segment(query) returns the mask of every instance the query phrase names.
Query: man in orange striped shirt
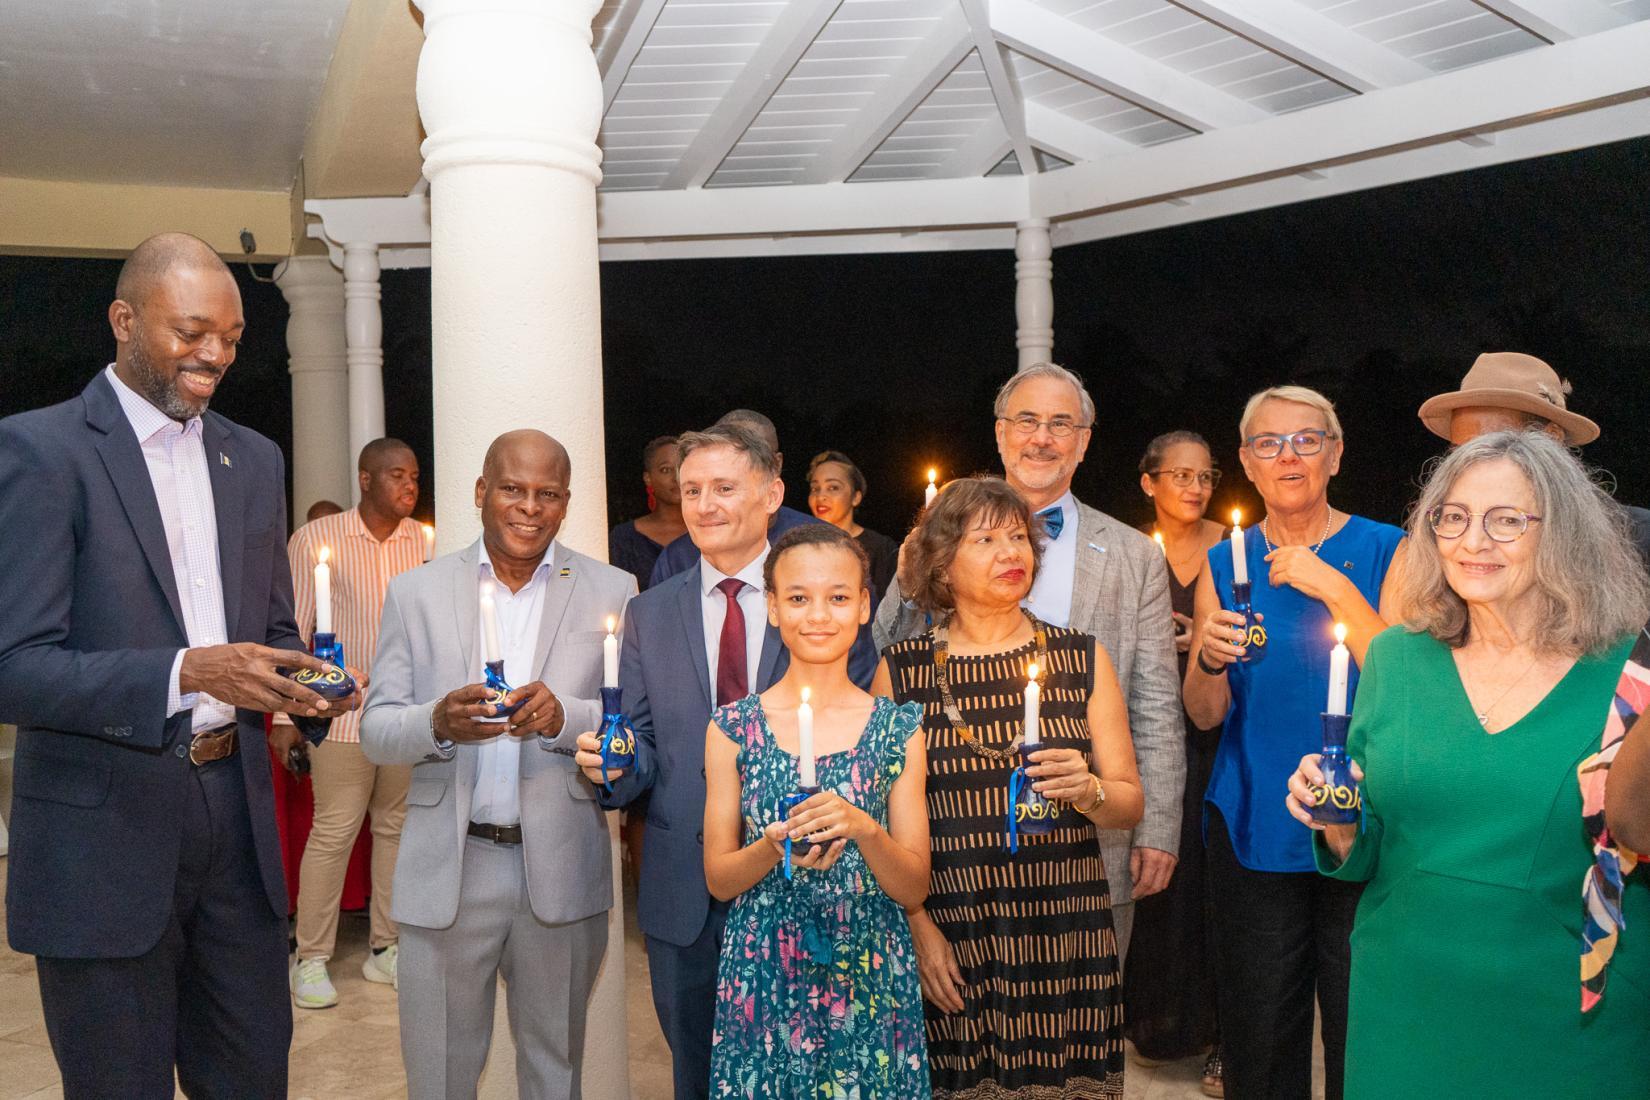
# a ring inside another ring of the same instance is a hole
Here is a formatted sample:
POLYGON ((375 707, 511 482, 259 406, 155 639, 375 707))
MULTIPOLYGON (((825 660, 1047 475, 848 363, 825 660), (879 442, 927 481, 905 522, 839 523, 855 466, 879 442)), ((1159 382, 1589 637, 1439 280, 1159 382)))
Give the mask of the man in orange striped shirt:
MULTIPOLYGON (((392 886, 411 773, 408 766, 375 766, 367 760, 360 747, 358 711, 335 718, 324 742, 310 749, 315 814, 301 864, 297 910, 297 956, 289 979, 295 1005, 315 1010, 336 1005, 338 998, 326 966, 335 946, 339 907, 349 859, 364 816, 370 812, 373 836, 370 947, 362 975, 370 981, 396 985, 397 929, 390 915, 392 886)), ((325 548, 331 565, 331 623, 349 666, 369 669, 375 654, 386 589, 392 577, 421 565, 426 544, 421 526, 409 517, 418 501, 419 466, 411 449, 397 439, 383 438, 364 446, 357 467, 362 500, 355 508, 309 522, 296 531, 289 542, 298 629, 307 641, 313 635, 316 619, 315 566, 325 548)), ((271 739, 282 759, 299 738, 292 726, 277 725, 271 739)))

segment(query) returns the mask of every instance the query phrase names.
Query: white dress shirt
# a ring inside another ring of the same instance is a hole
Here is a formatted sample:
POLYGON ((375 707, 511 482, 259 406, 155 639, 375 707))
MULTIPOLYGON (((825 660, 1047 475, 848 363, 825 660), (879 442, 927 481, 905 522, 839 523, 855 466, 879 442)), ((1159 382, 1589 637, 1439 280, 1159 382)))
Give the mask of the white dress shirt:
MULTIPOLYGON (((500 648, 505 677, 512 687, 522 687, 538 678, 533 663, 540 633, 550 565, 555 553, 554 540, 528 582, 516 593, 495 579, 484 541, 479 546, 478 602, 482 585, 492 579, 500 648)), ((519 778, 521 739, 503 734, 496 738, 478 744, 479 755, 470 818, 474 822, 497 825, 516 825, 520 823, 519 778)), ((474 683, 483 681, 485 656, 484 626, 478 614, 474 683)))
MULTIPOLYGON (((110 365, 105 371, 144 456, 165 532, 188 643, 191 648, 227 644, 227 640, 214 502, 200 416, 179 424, 123 382, 110 365)), ((204 693, 181 694, 180 684, 181 667, 186 650, 177 651, 170 673, 167 716, 192 709, 192 731, 216 728, 236 720, 233 707, 204 693)))
MULTIPOLYGON (((757 557, 734 575, 746 584, 737 597, 745 621, 747 689, 753 692, 758 690, 756 679, 768 623, 763 571, 770 548, 766 543, 757 557)), ((719 663, 720 640, 727 613, 727 600, 716 586, 729 577, 701 557, 701 583, 702 615, 710 686, 714 700, 719 663)))
POLYGON ((1052 505, 1062 509, 1063 525, 1059 538, 1049 540, 1044 549, 1042 561, 1030 593, 1023 605, 1046 624, 1062 627, 1068 626, 1071 617, 1078 537, 1078 509, 1073 495, 1069 490, 1052 505))

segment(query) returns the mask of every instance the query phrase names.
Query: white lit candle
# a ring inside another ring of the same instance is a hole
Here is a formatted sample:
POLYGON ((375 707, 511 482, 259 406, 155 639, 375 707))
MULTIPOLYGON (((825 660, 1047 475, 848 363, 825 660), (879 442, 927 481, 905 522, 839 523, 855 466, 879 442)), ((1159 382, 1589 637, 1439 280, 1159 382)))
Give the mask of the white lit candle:
POLYGON ((1024 696, 1023 743, 1029 746, 1040 745, 1040 686, 1038 682, 1038 665, 1033 661, 1027 667, 1028 682, 1024 696))
POLYGON ((801 701, 797 710, 799 735, 798 763, 800 776, 800 786, 804 788, 812 788, 817 786, 816 760, 814 746, 813 709, 809 701, 810 689, 804 686, 801 691, 801 701))
POLYGON ((1152 537, 1158 548, 1164 555, 1166 560, 1168 555, 1164 538, 1161 532, 1154 530, 1152 537))
POLYGON ((1329 682, 1327 714, 1344 715, 1348 713, 1349 650, 1345 644, 1346 628, 1344 624, 1338 622, 1334 628, 1336 643, 1331 654, 1331 665, 1329 682))
POLYGON ((603 642, 603 666, 604 670, 603 687, 618 688, 619 652, 619 645, 616 633, 617 618, 610 615, 607 619, 607 634, 603 642))
POLYGON ((931 505, 937 495, 937 470, 930 468, 928 472, 928 483, 925 490, 925 508, 931 505))
POLYGON ((1249 584, 1245 549, 1244 532, 1241 526, 1241 511, 1235 508, 1232 514, 1233 528, 1230 538, 1233 561, 1233 579, 1235 584, 1249 584))
POLYGON ((316 607, 315 633, 333 633, 332 619, 330 564, 329 566, 330 548, 322 547, 319 552, 317 562, 314 568, 314 583, 316 607))
POLYGON ((427 562, 433 559, 433 551, 435 540, 435 529, 433 524, 422 524, 424 541, 424 560, 427 562))
POLYGON ((482 624, 483 644, 486 664, 500 660, 500 645, 494 594, 494 583, 489 579, 482 583, 480 599, 480 615, 482 624))

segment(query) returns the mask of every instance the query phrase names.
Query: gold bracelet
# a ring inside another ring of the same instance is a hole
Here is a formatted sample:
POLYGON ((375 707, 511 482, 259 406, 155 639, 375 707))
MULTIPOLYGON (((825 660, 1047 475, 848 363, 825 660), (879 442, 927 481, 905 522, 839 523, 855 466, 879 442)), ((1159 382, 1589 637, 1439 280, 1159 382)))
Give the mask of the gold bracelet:
POLYGON ((1086 808, 1078 806, 1074 801, 1073 806, 1084 816, 1090 815, 1105 802, 1105 794, 1099 777, 1091 772, 1090 776, 1093 786, 1091 804, 1086 808))

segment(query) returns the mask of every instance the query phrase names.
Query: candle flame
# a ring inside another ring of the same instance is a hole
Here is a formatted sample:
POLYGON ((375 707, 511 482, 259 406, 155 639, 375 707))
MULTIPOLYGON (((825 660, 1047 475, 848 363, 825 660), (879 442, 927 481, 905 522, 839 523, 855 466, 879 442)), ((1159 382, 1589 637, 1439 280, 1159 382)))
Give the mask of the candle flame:
POLYGON ((1154 530, 1152 537, 1160 549, 1166 553, 1166 548, 1164 538, 1161 532, 1154 530))
POLYGON ((1036 662, 1033 661, 1028 663, 1026 671, 1028 680, 1034 682, 1038 680, 1039 668, 1036 662))
POLYGON ((426 535, 433 535, 435 531, 433 524, 425 523, 422 526, 426 535))
POLYGON ((330 547, 324 546, 319 549, 317 559, 318 563, 323 564, 328 563, 330 559, 330 547))
POLYGON ((809 687, 804 686, 801 690, 801 703, 806 704, 810 701, 811 690, 809 687))
POLYGON ((1234 508, 1232 512, 1232 523, 1235 528, 1241 526, 1241 513, 1240 509, 1234 508))
POLYGON ((931 467, 928 471, 928 480, 931 485, 937 480, 937 470, 931 467))
POLYGON ((480 598, 484 600, 491 601, 494 599, 495 589, 494 581, 490 578, 485 578, 481 583, 480 598))
POLYGON ((607 633, 611 634, 615 633, 617 621, 615 616, 609 615, 606 619, 606 623, 607 633))
POLYGON ((1336 623, 1334 627, 1334 634, 1338 644, 1344 644, 1347 633, 1347 629, 1344 623, 1336 623))

